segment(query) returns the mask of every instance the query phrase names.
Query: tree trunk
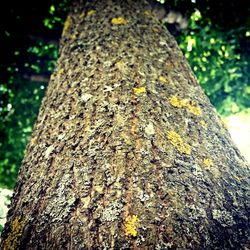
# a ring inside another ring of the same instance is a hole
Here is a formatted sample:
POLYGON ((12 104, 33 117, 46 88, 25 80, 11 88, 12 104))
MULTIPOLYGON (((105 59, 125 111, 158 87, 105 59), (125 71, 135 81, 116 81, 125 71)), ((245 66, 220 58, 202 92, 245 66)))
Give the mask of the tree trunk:
POLYGON ((240 154, 208 99, 203 92, 174 39, 156 17, 153 7, 146 1, 103 1, 81 5, 76 3, 66 21, 61 41, 59 58, 55 71, 52 76, 20 171, 6 225, 2 237, 2 249, 158 249, 249 249, 249 166, 240 154))

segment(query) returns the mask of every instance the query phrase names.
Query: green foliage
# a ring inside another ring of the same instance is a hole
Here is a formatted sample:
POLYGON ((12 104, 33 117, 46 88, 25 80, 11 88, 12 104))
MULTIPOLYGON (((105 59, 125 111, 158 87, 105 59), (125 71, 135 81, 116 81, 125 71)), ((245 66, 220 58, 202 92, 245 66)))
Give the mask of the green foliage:
POLYGON ((242 27, 228 31, 223 31, 218 28, 215 28, 210 20, 202 18, 200 11, 196 10, 191 16, 189 20, 189 27, 178 39, 180 46, 184 52, 185 55, 191 65, 198 80, 211 101, 222 115, 229 115, 240 111, 246 108, 250 107, 249 62, 247 59, 247 51, 242 51, 241 45, 240 41, 246 39, 248 35, 247 27, 242 27))
POLYGON ((58 26, 62 25, 69 10, 69 4, 70 6, 69 0, 63 0, 58 3, 57 3, 50 5, 48 15, 43 19, 44 26, 51 30, 56 28, 58 26))
POLYGON ((4 34, 3 38, 0 42, 4 42, 1 48, 6 47, 2 54, 6 56, 0 58, 0 122, 0 187, 13 188, 24 153, 24 151, 32 131, 33 126, 37 116, 41 100, 44 94, 50 75, 54 68, 57 59, 58 41, 66 14, 68 11, 68 0, 59 1, 53 0, 50 5, 41 2, 37 2, 37 10, 33 5, 28 5, 24 11, 17 5, 10 6, 6 13, 19 13, 18 18, 12 20, 15 25, 6 21, 3 31, 0 26, 0 35, 4 34), (36 23, 35 29, 32 28, 30 17, 27 12, 36 13, 36 18, 33 23, 36 23), (49 30, 44 19, 49 18, 49 23, 53 25, 53 30, 49 30), (20 19, 22 25, 18 32, 16 27, 20 27, 20 19), (8 61, 1 60, 4 58, 8 59, 8 61), (47 9, 47 12, 42 12, 47 9), (39 33, 36 32, 39 28, 39 33))
POLYGON ((41 100, 44 94, 49 76, 54 68, 57 56, 57 45, 50 43, 48 44, 41 41, 28 48, 27 51, 28 58, 24 64, 25 65, 18 65, 24 70, 25 74, 19 74, 19 68, 10 67, 6 68, 10 75, 7 83, 0 83, 0 117, 1 121, 0 126, 1 135, 0 150, 0 180, 1 186, 12 188, 15 182, 21 161, 30 135, 37 115, 41 100))

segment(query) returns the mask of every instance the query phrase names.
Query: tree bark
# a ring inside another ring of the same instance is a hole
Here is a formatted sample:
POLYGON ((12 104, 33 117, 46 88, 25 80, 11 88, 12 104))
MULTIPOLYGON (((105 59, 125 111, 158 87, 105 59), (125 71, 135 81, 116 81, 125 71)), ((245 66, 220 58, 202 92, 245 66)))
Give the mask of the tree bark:
POLYGON ((131 1, 93 1, 84 5, 75 4, 65 23, 60 46, 60 54, 55 71, 51 77, 47 92, 42 104, 36 124, 21 167, 7 221, 2 237, 2 249, 187 249, 249 249, 249 166, 233 143, 226 129, 202 90, 174 39, 156 18, 153 7, 146 1, 131 1))

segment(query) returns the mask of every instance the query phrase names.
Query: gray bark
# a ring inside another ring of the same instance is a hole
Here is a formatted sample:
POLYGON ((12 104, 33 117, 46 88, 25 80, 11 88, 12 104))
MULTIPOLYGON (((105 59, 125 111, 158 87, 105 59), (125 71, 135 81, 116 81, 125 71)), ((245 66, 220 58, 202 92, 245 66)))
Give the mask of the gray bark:
POLYGON ((67 19, 61 40, 60 53, 56 69, 51 77, 47 92, 42 104, 36 124, 21 167, 6 225, 2 237, 2 249, 191 249, 249 249, 249 166, 233 143, 226 129, 202 90, 174 39, 157 19, 151 6, 145 1, 95 1, 84 6, 76 4, 67 19))

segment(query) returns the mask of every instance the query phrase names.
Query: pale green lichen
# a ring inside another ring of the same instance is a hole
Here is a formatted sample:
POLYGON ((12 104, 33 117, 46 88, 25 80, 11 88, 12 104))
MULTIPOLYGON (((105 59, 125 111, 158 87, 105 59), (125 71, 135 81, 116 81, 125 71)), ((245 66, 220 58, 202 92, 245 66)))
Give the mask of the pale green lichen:
POLYGON ((147 125, 145 128, 145 133, 149 136, 156 134, 155 133, 155 131, 154 126, 152 122, 151 122, 148 124, 147 125))
POLYGON ((51 145, 46 149, 45 154, 45 158, 48 158, 51 153, 53 152, 54 148, 54 147, 55 146, 51 145))
POLYGON ((25 222, 24 220, 17 217, 11 222, 11 230, 8 235, 6 239, 4 240, 3 245, 3 250, 13 250, 18 249, 18 244, 19 246, 20 239, 22 235, 25 224, 25 222))
POLYGON ((130 71, 129 70, 125 62, 123 61, 119 61, 115 64, 117 68, 121 73, 126 74, 130 71))
POLYGON ((191 146, 183 141, 183 140, 179 134, 174 131, 168 131, 167 133, 167 137, 170 141, 170 143, 176 147, 179 152, 189 155, 191 154, 191 146))
POLYGON ((136 215, 130 216, 130 215, 125 218, 125 235, 128 236, 132 236, 136 237, 138 233, 137 228, 138 216, 136 215))
POLYGON ((125 67, 125 63, 121 61, 118 61, 116 64, 117 68, 120 70, 124 68, 125 67))
POLYGON ((234 219, 230 212, 229 212, 225 210, 223 210, 213 209, 212 212, 212 218, 217 221, 222 225, 220 226, 226 227, 230 227, 234 225, 235 223, 234 219))

